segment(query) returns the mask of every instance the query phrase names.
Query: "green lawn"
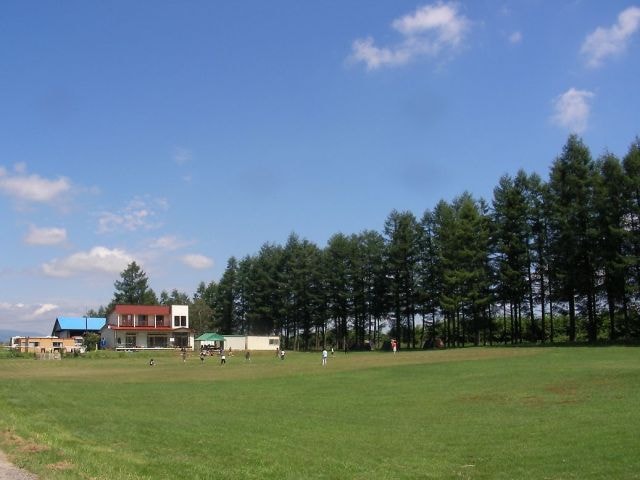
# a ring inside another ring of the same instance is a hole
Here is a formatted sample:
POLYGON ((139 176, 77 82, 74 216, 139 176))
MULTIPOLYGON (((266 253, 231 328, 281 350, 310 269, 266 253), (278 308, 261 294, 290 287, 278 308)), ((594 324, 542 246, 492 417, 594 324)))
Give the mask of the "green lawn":
POLYGON ((250 364, 240 356, 230 358, 224 367, 211 358, 203 365, 193 356, 184 364, 178 355, 159 356, 155 367, 148 366, 148 356, 138 353, 99 359, 72 358, 55 361, 0 358, 0 446, 13 461, 47 479, 237 479, 379 479, 383 478, 560 479, 640 478, 640 349, 628 347, 556 347, 552 348, 472 348, 444 351, 385 353, 337 353, 323 369, 319 353, 289 353, 283 362, 271 354, 254 354, 250 364))

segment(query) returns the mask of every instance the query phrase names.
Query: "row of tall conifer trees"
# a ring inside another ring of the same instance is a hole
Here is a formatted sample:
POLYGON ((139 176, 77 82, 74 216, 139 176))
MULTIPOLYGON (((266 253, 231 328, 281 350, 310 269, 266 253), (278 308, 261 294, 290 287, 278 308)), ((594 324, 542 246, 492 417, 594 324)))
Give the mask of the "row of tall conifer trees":
POLYGON ((285 348, 310 349, 330 344, 340 348, 380 347, 384 339, 395 336, 403 346, 418 348, 442 341, 447 345, 569 341, 632 341, 640 339, 640 139, 636 138, 622 160, 607 152, 595 160, 579 136, 571 135, 550 169, 548 179, 522 171, 500 178, 490 203, 465 192, 449 202, 442 200, 418 217, 410 211, 393 211, 388 215, 382 232, 369 230, 354 234, 335 233, 323 248, 292 233, 284 245, 265 243, 258 253, 240 259, 230 258, 219 282, 201 283, 192 298, 178 292, 163 293, 160 302, 189 301, 192 326, 198 331, 250 334, 281 334, 285 348))

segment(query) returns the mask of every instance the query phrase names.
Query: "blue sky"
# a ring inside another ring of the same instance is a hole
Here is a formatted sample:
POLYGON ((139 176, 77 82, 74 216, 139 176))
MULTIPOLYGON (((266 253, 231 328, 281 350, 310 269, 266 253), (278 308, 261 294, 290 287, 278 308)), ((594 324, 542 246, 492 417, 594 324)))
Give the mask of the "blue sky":
POLYGON ((468 1, 452 2, 378 1, 152 1, 5 1, 0 3, 0 221, 0 327, 48 334, 57 315, 77 315, 110 302, 120 273, 133 259, 143 266, 156 293, 174 288, 192 294, 200 281, 218 280, 229 257, 255 254, 264 242, 284 243, 291 231, 323 247, 331 235, 381 229, 391 209, 410 210, 418 216, 442 199, 450 200, 466 190, 489 201, 500 176, 522 169, 545 177, 571 131, 580 134, 595 158, 607 151, 622 157, 640 130, 638 83, 640 76, 640 3, 616 1, 468 1))

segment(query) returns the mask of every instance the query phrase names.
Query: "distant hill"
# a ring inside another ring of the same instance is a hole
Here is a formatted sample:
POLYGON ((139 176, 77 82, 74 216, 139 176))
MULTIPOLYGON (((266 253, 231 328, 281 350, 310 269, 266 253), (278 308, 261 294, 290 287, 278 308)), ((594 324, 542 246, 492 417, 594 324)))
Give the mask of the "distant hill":
POLYGON ((31 332, 18 331, 16 330, 0 329, 0 343, 9 343, 11 337, 16 336, 47 336, 41 333, 31 332))

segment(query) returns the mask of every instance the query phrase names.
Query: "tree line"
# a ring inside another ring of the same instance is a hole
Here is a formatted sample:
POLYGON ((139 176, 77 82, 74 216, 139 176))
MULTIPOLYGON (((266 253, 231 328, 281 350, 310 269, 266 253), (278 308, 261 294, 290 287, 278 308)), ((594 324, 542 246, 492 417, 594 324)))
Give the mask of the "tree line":
POLYGON ((227 334, 279 334, 286 349, 316 349, 329 344, 342 348, 377 348, 391 336, 410 349, 434 345, 437 339, 450 347, 479 344, 570 341, 636 341, 640 336, 640 139, 636 138, 622 160, 608 152, 595 159, 579 137, 572 134, 551 166, 548 179, 521 171, 514 176, 505 174, 494 189, 491 203, 465 192, 450 201, 442 200, 418 217, 410 211, 392 211, 385 220, 383 232, 368 230, 355 234, 335 233, 323 248, 292 233, 284 245, 265 243, 257 253, 238 259, 231 256, 219 281, 201 282, 192 298, 175 290, 156 297, 146 283, 146 276, 135 263, 122 273, 112 303, 189 303, 192 327, 198 332, 215 330, 227 334), (129 288, 135 294, 127 298, 125 291, 129 288))

